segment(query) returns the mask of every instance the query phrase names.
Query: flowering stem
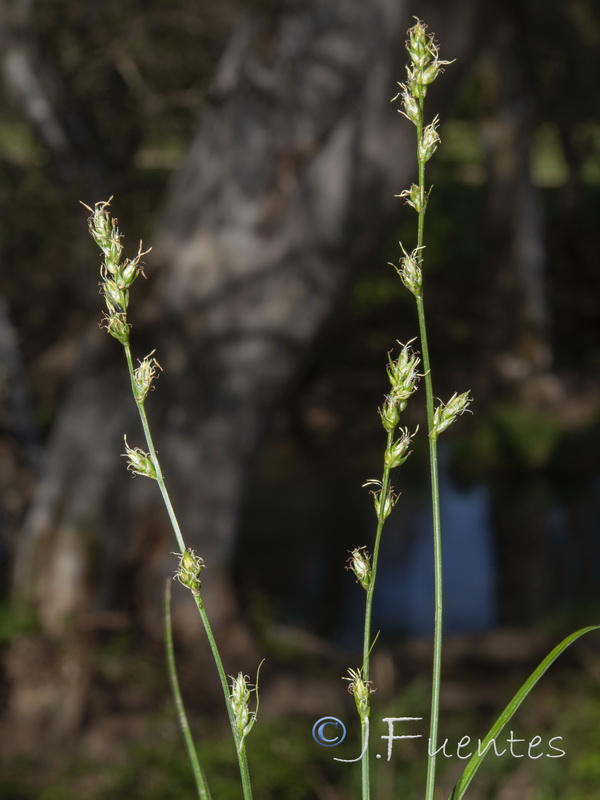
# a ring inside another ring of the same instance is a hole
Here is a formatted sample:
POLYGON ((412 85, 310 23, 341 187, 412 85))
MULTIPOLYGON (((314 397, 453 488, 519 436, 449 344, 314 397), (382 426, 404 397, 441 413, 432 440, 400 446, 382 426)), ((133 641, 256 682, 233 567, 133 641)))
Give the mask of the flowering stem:
MULTIPOLYGON (((370 656, 372 644, 371 639, 373 597, 374 593, 381 539, 385 520, 382 514, 378 514, 378 522, 375 537, 371 566, 371 577, 366 592, 363 643, 362 677, 366 683, 370 681, 370 656)), ((361 774, 362 796, 363 800, 370 800, 370 756, 368 748, 365 750, 366 743, 365 739, 368 734, 368 730, 361 719, 361 752, 365 752, 364 756, 361 761, 361 774)), ((382 476, 380 498, 386 498, 390 490, 390 467, 385 465, 382 476)), ((388 431, 386 450, 390 448, 393 442, 394 430, 388 431)))
POLYGON ((133 393, 143 429, 150 457, 155 468, 156 478, 171 524, 178 546, 183 554, 186 548, 182 533, 169 496, 160 464, 153 441, 145 408, 144 401, 139 399, 136 394, 134 380, 134 368, 129 340, 123 343, 133 393))
MULTIPOLYGON (((199 593, 194 593, 195 600, 211 650, 223 690, 227 709, 236 749, 245 800, 252 800, 252 794, 246 753, 244 743, 240 743, 229 701, 229 688, 227 682, 227 678, 217 644, 199 593)), ((145 408, 145 403, 136 396, 134 377, 134 368, 129 339, 123 344, 134 397, 142 425, 150 457, 155 468, 156 478, 179 547, 183 553, 187 550, 180 527, 173 508, 153 441, 145 408)))
POLYGON ((245 744, 239 735, 230 700, 230 694, 227 677, 213 632, 201 598, 200 593, 194 593, 194 598, 206 633, 222 687, 229 720, 235 745, 242 784, 244 800, 252 800, 252 792, 245 744))
POLYGON ((435 786, 436 756, 439 721, 443 625, 443 582, 442 559, 442 539, 440 507, 437 438, 433 431, 433 417, 434 413, 432 384, 423 300, 422 296, 416 298, 425 378, 426 403, 429 440, 429 452, 433 525, 435 611, 430 728, 429 738, 431 755, 428 760, 426 792, 426 800, 433 800, 435 786))
MULTIPOLYGON (((223 690, 227 709, 236 749, 245 800, 252 800, 252 794, 246 753, 244 743, 239 741, 239 736, 235 725, 229 700, 229 688, 227 682, 227 678, 217 644, 199 593, 194 593, 195 600, 211 650, 223 690)), ((176 538, 182 553, 186 552, 186 546, 166 486, 159 461, 153 441, 143 400, 138 399, 135 389, 134 376, 134 369, 129 340, 123 343, 133 392, 143 429, 150 457, 155 468, 156 478, 176 538)))
POLYGON ((448 62, 439 60, 439 49, 432 35, 428 34, 423 23, 419 19, 408 33, 407 49, 410 57, 406 83, 401 84, 402 114, 415 125, 417 138, 418 183, 400 194, 418 213, 417 246, 410 255, 402 248, 404 255, 398 272, 405 285, 415 297, 419 327, 419 335, 424 371, 431 485, 433 530, 435 607, 429 751, 433 753, 428 760, 426 787, 426 800, 433 800, 435 791, 436 757, 439 722, 443 624, 443 590, 442 547, 437 440, 438 434, 447 428, 467 407, 470 401, 469 392, 460 395, 454 394, 448 402, 435 409, 424 305, 422 272, 425 216, 428 200, 425 184, 425 166, 441 142, 437 130, 439 120, 437 116, 428 124, 424 125, 424 102, 429 86, 448 62))
POLYGON ((364 485, 375 484, 380 488, 374 493, 374 504, 378 522, 372 559, 361 547, 353 551, 350 566, 366 593, 363 644, 363 663, 359 671, 351 670, 352 683, 350 687, 354 695, 361 722, 362 757, 361 762, 362 800, 370 800, 370 764, 368 748, 368 719, 370 711, 370 655, 373 644, 371 632, 373 600, 383 526, 397 499, 393 492, 390 480, 391 470, 403 464, 410 455, 409 448, 412 434, 405 428, 398 428, 400 416, 409 398, 416 388, 419 377, 417 369, 420 360, 408 344, 402 346, 399 356, 394 360, 388 353, 388 364, 386 369, 390 384, 390 389, 379 412, 383 426, 387 434, 382 481, 370 480, 364 485))
MULTIPOLYGON (((142 270, 141 259, 144 254, 141 243, 135 259, 123 259, 123 248, 117 222, 107 211, 110 201, 95 204, 94 209, 87 207, 91 214, 88 220, 90 233, 104 254, 104 260, 101 267, 102 289, 107 309, 103 322, 109 334, 119 341, 124 349, 133 396, 138 410, 148 449, 146 454, 138 448, 131 448, 125 443, 129 467, 133 472, 153 478, 157 481, 181 553, 177 578, 192 592, 206 633, 223 690, 237 755, 245 800, 253 800, 244 741, 251 724, 241 731, 234 715, 225 670, 200 594, 201 582, 199 577, 205 562, 192 551, 187 548, 167 490, 163 474, 153 441, 145 408, 145 400, 160 366, 150 354, 141 361, 139 367, 134 367, 130 343, 130 326, 127 319, 130 287, 142 270)), ((183 708, 175 671, 170 624, 170 602, 167 600, 167 649, 169 657, 169 672, 185 738, 201 799, 208 798, 208 790, 200 769, 183 708)))
MULTIPOLYGON (((375 537, 372 561, 372 576, 366 592, 366 607, 364 625, 363 650, 363 659, 362 674, 365 681, 369 681, 371 640, 372 610, 373 600, 380 546, 383 528, 386 520, 380 514, 378 521, 375 537)), ((391 469, 386 466, 383 471, 381 486, 381 497, 386 497, 390 489, 390 475, 391 469)), ((393 431, 388 432, 387 447, 391 446, 393 439, 393 431)))
MULTIPOLYGON (((433 529, 434 569, 434 599, 435 607, 431 702, 429 744, 430 755, 428 759, 426 786, 426 800, 433 800, 435 788, 437 741, 438 737, 443 632, 443 596, 442 543, 437 442, 437 435, 434 430, 434 399, 423 295, 422 289, 416 299, 419 328, 419 336, 423 361, 429 448, 433 529)), ((417 247, 421 253, 424 241, 424 228, 426 208, 425 173, 426 160, 418 147, 418 186, 421 199, 418 212, 417 247)), ((424 96, 419 101, 421 115, 417 126, 417 144, 421 143, 423 136, 423 116, 424 96)))

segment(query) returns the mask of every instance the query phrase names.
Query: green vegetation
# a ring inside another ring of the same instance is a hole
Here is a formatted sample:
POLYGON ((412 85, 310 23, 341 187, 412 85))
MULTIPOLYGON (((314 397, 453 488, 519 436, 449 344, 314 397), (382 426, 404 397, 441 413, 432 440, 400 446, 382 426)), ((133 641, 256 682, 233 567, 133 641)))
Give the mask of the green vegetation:
MULTIPOLYGON (((544 757, 538 760, 490 757, 471 786, 468 797, 474 800, 495 800, 503 787, 518 796, 534 791, 536 800, 587 800, 595 795, 599 779, 596 755, 600 746, 598 720, 600 713, 600 691, 595 675, 599 656, 587 651, 588 671, 558 665, 523 707, 513 725, 515 736, 531 741, 538 734, 546 743, 551 735, 562 735, 566 756, 554 760, 544 757)), ((0 780, 1 800, 75 800, 83 796, 88 800, 192 800, 197 794, 170 702, 166 698, 160 711, 147 718, 136 742, 127 744, 108 761, 81 757, 67 769, 35 770, 23 762, 0 780)), ((263 718, 252 736, 252 758, 256 794, 263 800, 325 800, 333 790, 343 800, 349 800, 361 790, 353 765, 333 763, 331 753, 315 744, 310 733, 314 719, 296 716, 282 720, 263 718)), ((420 786, 426 761, 423 740, 396 742, 391 761, 377 760, 373 767, 373 796, 379 800, 398 795, 409 800, 422 800, 420 786)), ((239 800, 239 780, 228 734, 220 721, 218 730, 203 717, 190 720, 199 740, 202 760, 212 779, 214 795, 221 800, 239 800)), ((456 744, 464 734, 484 737, 487 715, 475 704, 470 709, 447 711, 441 717, 441 737, 456 744)), ((373 702, 373 720, 385 715, 406 716, 425 706, 428 688, 422 678, 417 678, 381 708, 379 702, 373 702)), ((460 766, 455 756, 439 760, 439 787, 448 796, 460 766)), ((480 687, 492 694, 498 691, 497 682, 506 687, 506 678, 490 677, 489 670, 479 675, 480 687)), ((360 743, 356 739, 348 744, 348 758, 358 752, 360 743)), ((421 722, 412 725, 411 732, 427 733, 421 722)))
MULTIPOLYGON (((399 498, 391 483, 391 473, 411 456, 410 443, 417 432, 399 426, 401 416, 422 377, 424 381, 431 488, 435 605, 432 678, 425 794, 426 800, 433 800, 438 782, 437 766, 439 752, 446 756, 447 738, 439 745, 444 599, 442 538, 438 452, 438 439, 471 404, 470 392, 454 393, 446 403, 434 399, 424 300, 425 216, 432 188, 425 183, 425 166, 440 145, 438 116, 426 124, 423 108, 428 89, 448 62, 439 60, 437 45, 420 20, 409 30, 407 80, 400 85, 401 112, 416 128, 418 182, 398 195, 418 213, 415 247, 410 252, 401 244, 402 256, 396 270, 404 286, 415 297, 423 371, 419 374, 421 359, 409 343, 401 346, 397 358, 388 353, 387 375, 390 386, 378 413, 387 436, 381 480, 370 478, 364 486, 371 486, 377 523, 372 557, 364 545, 352 549, 349 566, 365 593, 363 649, 361 666, 348 669, 349 692, 353 695, 360 722, 360 757, 339 762, 361 762, 361 798, 370 800, 372 787, 370 726, 372 691, 371 660, 378 636, 372 633, 373 602, 383 528, 399 498)), ((246 738, 253 728, 258 714, 258 670, 254 686, 241 671, 228 682, 220 652, 202 600, 203 559, 187 547, 167 490, 145 410, 145 401, 161 369, 152 351, 134 366, 130 340, 131 330, 128 314, 131 286, 143 271, 141 243, 134 259, 124 258, 121 232, 109 211, 110 200, 90 207, 89 232, 103 254, 101 290, 107 304, 102 326, 123 346, 132 391, 148 450, 129 446, 125 437, 125 454, 131 472, 157 481, 180 552, 176 576, 194 598, 211 650, 224 695, 244 799, 252 800, 253 792, 246 752, 246 738), (254 693, 254 711, 250 711, 250 694, 254 693)), ((460 739, 455 756, 470 759, 456 776, 450 800, 461 800, 478 770, 536 684, 552 664, 575 641, 600 627, 596 625, 581 629, 563 639, 530 674, 472 752, 462 757, 459 748, 472 742, 469 736, 460 739)), ((523 456, 534 467, 546 461, 561 432, 552 419, 521 419, 498 408, 496 419, 508 445, 525 443, 523 456)), ((204 766, 196 751, 178 680, 171 629, 170 595, 167 591, 166 631, 168 666, 171 685, 200 800, 209 800, 213 796, 204 766)), ((394 740, 393 720, 388 720, 388 761, 394 740)), ((513 753, 513 743, 527 740, 513 737, 512 729, 507 737, 512 758, 525 758, 513 753)), ((218 796, 227 796, 225 785, 218 789, 218 796)), ((564 756, 562 749, 550 748, 564 756)), ((267 783, 261 793, 272 788, 267 783)))
MULTIPOLYGON (((0 154, 5 185, 0 194, 6 204, 18 191, 21 212, 14 225, 7 214, 0 225, 6 266, 13 279, 6 292, 27 333, 24 354, 37 360, 47 340, 61 337, 61 329, 81 330, 96 299, 94 282, 79 273, 74 281, 93 287, 82 292, 83 302, 68 303, 66 327, 63 305, 70 293, 81 243, 72 221, 61 221, 55 191, 46 185, 47 157, 28 125, 8 117, 0 122, 0 154), (58 262, 49 294, 46 273, 58 262)), ((468 371, 482 324, 476 313, 483 270, 474 269, 485 257, 479 214, 485 194, 486 165, 477 121, 460 115, 441 125, 444 147, 432 171, 435 187, 429 208, 437 221, 426 250, 433 280, 428 294, 437 322, 431 337, 441 364, 435 371, 441 394, 468 371)), ((577 206, 567 207, 562 191, 571 181, 555 122, 542 122, 536 130, 531 153, 533 179, 542 194, 553 236, 565 235, 551 251, 549 269, 558 367, 598 369, 600 356, 594 339, 596 312, 575 292, 567 279, 575 261, 581 269, 579 294, 596 297, 594 230, 600 180, 600 126, 590 121, 575 124, 572 135, 586 155, 581 162, 582 194, 577 206), (576 241, 564 233, 575 218, 576 241)), ((197 795, 169 708, 164 710, 137 744, 121 753, 122 763, 81 761, 68 772, 31 774, 27 764, 0 787, 0 797, 12 800, 72 800, 83 795, 91 800, 192 797, 197 795)), ((563 685, 555 686, 564 707, 557 707, 556 692, 543 695, 552 712, 539 728, 519 721, 528 737, 556 729, 568 739, 568 758, 522 763, 490 758, 470 790, 474 799, 496 797, 503 785, 536 792, 536 800, 584 800, 595 793, 599 779, 595 756, 600 698, 596 681, 567 673, 563 685)), ((567 452, 563 465, 594 457, 595 449, 583 430, 575 448, 563 419, 503 400, 479 410, 470 443, 457 439, 453 445, 456 458, 472 476, 496 470, 538 473, 559 468, 560 454, 567 452)), ((361 789, 350 765, 332 765, 331 754, 315 746, 309 734, 312 720, 297 719, 275 722, 266 718, 251 733, 251 764, 255 797, 267 800, 306 800, 328 796, 330 785, 343 797, 356 797, 361 789)), ((363 369, 389 347, 390 333, 406 341, 411 337, 410 305, 396 276, 379 266, 358 282, 339 331, 318 361, 317 369, 363 369)), ((126 224, 145 234, 149 228, 158 197, 187 142, 192 117, 184 102, 170 125, 154 130, 147 116, 142 141, 129 152, 132 187, 125 200, 126 224)), ((239 798, 239 777, 229 735, 209 731, 202 717, 192 720, 215 799, 239 798)), ((376 763, 372 770, 373 799, 387 800, 394 792, 408 800, 422 798, 422 778, 429 761, 409 745, 391 765, 376 763)), ((355 414, 363 410, 340 403, 339 469, 356 467, 356 453, 363 453, 365 427, 355 414)), ((63 377, 46 384, 43 372, 36 385, 36 418, 45 429, 54 418, 63 377)), ((486 733, 479 712, 440 717, 441 739, 473 729, 486 733)), ((385 709, 385 713, 411 713, 407 708, 424 707, 427 690, 418 681, 385 709)), ((30 633, 32 622, 7 615, 0 616, 0 642, 30 633)), ((438 784, 448 795, 458 776, 456 760, 439 758, 438 784)), ((77 93, 85 94, 107 70, 105 65, 97 73, 73 74, 77 93)), ((136 447, 127 449, 134 468, 152 472, 156 459, 150 445, 150 467, 136 447)), ((182 580, 198 597, 201 563, 182 580)), ((103 656, 116 662, 126 658, 127 642, 115 639, 115 652, 103 656)), ((105 129, 107 148, 117 163, 123 154, 105 129)), ((400 239, 410 241, 409 224, 403 224, 400 239)), ((120 315, 121 295, 113 301, 112 312, 120 315)), ((327 430, 319 443, 322 448, 332 444, 327 430)), ((370 652, 372 640, 365 636, 365 656, 370 652)), ((379 706, 371 708, 371 720, 378 718, 379 706)), ((363 694, 370 676, 361 674, 363 694)), ((153 372, 150 355, 143 363, 153 372)), ((194 76, 197 65, 185 66, 194 76)), ((268 593, 257 602, 269 603, 268 593)), ((182 558, 188 553, 180 540, 182 558)), ((360 749, 354 740, 352 754, 360 749)))

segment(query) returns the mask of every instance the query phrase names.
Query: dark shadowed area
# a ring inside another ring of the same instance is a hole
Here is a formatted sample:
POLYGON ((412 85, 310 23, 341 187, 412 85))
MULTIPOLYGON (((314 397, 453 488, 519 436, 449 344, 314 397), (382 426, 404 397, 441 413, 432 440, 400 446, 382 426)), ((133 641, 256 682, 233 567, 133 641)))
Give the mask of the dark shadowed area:
MULTIPOLYGON (((536 664, 567 632, 600 622, 600 240, 600 124, 596 87, 600 72, 600 20, 594 0, 343 0, 103 0, 0 0, 0 796, 1 800, 152 799, 196 797, 169 691, 163 647, 164 583, 177 566, 175 541, 155 483, 126 473, 122 444, 144 445, 121 348, 100 326, 99 253, 88 234, 84 207, 111 197, 128 255, 152 246, 130 298, 134 358, 154 351, 163 369, 147 407, 165 477, 188 544, 205 559, 202 593, 229 673, 254 675, 262 658, 260 718, 247 744, 256 797, 262 800, 349 800, 361 794, 355 765, 339 763, 310 736, 315 720, 332 714, 347 721, 348 739, 334 754, 347 760, 358 755, 358 722, 341 676, 360 661, 364 594, 345 567, 350 549, 372 545, 376 521, 366 479, 380 477, 385 437, 377 410, 385 396, 387 352, 418 335, 414 301, 390 266, 415 244, 415 213, 397 196, 415 180, 414 128, 390 101, 405 78, 405 35, 415 13, 429 24, 450 64, 431 90, 427 114, 441 116, 441 146, 430 163, 425 287, 435 392, 442 399, 469 388, 476 401, 442 441, 441 478, 446 604, 442 734, 449 738, 439 791, 447 798, 461 768, 456 744, 466 732, 477 738, 536 664)), ((426 736, 434 608, 427 438, 422 433, 395 483, 402 495, 385 530, 374 610, 374 736, 387 715, 422 718, 409 732, 426 736)), ((561 658, 515 719, 514 730, 525 741, 541 736, 541 758, 491 758, 469 794, 473 798, 578 800, 598 794, 600 637, 591 637, 561 658), (566 756, 556 759, 548 742, 560 735, 566 756)), ((220 690, 195 608, 184 588, 174 584, 174 629, 182 689, 215 799, 240 796, 220 690)), ((424 737, 399 743, 394 759, 378 765, 375 798, 421 798, 427 753, 424 737)), ((427 428, 422 390, 405 411, 408 428, 427 428)))

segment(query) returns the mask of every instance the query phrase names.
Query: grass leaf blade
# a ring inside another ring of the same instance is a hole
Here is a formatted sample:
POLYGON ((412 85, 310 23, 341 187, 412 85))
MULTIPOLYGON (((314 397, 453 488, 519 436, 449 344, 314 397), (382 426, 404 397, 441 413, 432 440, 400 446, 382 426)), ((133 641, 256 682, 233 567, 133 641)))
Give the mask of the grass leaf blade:
POLYGON ((523 701, 547 670, 566 648, 582 636, 590 632, 600 629, 600 624, 581 629, 569 635, 554 648, 542 661, 522 685, 500 715, 474 754, 466 765, 461 777, 455 786, 448 800, 461 800, 475 774, 487 753, 489 743, 499 735, 504 727, 510 720, 523 701))
POLYGON ((195 781, 200 800, 212 800, 207 781, 199 760, 189 725, 182 697, 176 670, 171 619, 171 581, 167 579, 165 594, 165 641, 168 673, 179 721, 192 767, 195 781))

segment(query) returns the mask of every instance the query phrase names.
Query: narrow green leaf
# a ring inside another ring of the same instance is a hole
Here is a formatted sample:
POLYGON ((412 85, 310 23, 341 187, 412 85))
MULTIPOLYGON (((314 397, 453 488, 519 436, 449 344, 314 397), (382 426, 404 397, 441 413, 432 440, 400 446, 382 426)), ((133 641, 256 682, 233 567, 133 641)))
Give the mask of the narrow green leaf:
POLYGON ((498 718, 478 748, 477 752, 473 755, 466 765, 461 777, 455 786, 448 800, 461 800, 475 774, 488 751, 488 746, 501 732, 504 727, 510 720, 523 701, 542 676, 563 651, 575 641, 587 633, 600 629, 600 624, 581 629, 569 635, 548 654, 519 689, 498 718))
POLYGON ((175 661, 171 619, 171 581, 167 579, 165 594, 165 640, 168 674, 179 720, 192 768, 198 794, 199 800, 212 800, 210 792, 204 772, 199 762, 197 753, 187 718, 178 680, 175 661))

